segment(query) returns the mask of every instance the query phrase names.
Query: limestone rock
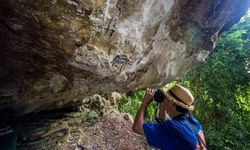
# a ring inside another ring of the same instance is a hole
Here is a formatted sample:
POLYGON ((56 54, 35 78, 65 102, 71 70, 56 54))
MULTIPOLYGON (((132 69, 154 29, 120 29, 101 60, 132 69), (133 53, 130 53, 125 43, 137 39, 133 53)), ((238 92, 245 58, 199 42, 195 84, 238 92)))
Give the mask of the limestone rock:
POLYGON ((249 0, 207 0, 200 1, 196 0, 97 0, 38 0, 34 1, 28 0, 1 0, 0 13, 0 43, 1 47, 0 56, 0 111, 6 108, 11 108, 19 115, 35 112, 71 106, 79 102, 86 96, 96 93, 105 93, 115 91, 125 91, 160 86, 174 79, 178 79, 190 68, 198 63, 202 63, 213 48, 220 34, 237 22, 249 7, 249 0))

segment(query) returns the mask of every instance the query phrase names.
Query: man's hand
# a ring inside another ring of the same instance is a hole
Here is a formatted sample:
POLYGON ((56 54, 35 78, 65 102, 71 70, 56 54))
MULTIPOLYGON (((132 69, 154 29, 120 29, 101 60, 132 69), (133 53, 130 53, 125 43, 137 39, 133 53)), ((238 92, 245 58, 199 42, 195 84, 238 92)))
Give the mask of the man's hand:
POLYGON ((143 98, 143 103, 149 104, 153 99, 154 95, 156 91, 156 89, 147 88, 146 92, 145 90, 144 100, 143 98))

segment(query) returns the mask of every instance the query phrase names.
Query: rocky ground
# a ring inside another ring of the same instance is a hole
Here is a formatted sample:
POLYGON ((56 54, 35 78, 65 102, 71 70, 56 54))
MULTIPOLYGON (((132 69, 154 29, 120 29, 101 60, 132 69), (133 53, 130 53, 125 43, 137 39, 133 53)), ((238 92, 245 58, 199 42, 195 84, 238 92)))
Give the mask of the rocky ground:
POLYGON ((17 145, 18 149, 50 149, 71 150, 80 149, 94 150, 101 149, 105 150, 109 149, 122 150, 127 150, 146 149, 147 145, 145 139, 141 136, 134 134, 131 129, 133 120, 131 116, 125 113, 120 113, 117 108, 117 104, 114 99, 108 100, 99 95, 94 95, 94 96, 84 99, 83 104, 76 108, 75 107, 53 111, 43 112, 38 113, 35 115, 28 116, 19 123, 18 139, 18 143, 17 145))
POLYGON ((61 145, 57 146, 59 149, 68 150, 77 148, 80 149, 84 149, 95 150, 99 149, 104 150, 112 149, 121 150, 137 150, 146 149, 147 146, 142 136, 139 136, 133 133, 131 129, 132 123, 127 114, 123 114, 116 112, 112 112, 112 113, 106 116, 105 116, 93 126, 89 128, 83 127, 82 130, 82 137, 83 138, 79 139, 79 143, 72 143, 68 142, 64 144, 59 144, 61 145))

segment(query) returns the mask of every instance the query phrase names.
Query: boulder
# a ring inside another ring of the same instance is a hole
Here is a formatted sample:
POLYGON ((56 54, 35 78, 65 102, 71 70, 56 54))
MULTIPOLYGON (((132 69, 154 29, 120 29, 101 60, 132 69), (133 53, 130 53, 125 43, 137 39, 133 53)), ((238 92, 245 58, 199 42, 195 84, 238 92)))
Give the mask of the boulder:
POLYGON ((195 65, 204 62, 209 53, 214 47, 221 33, 236 23, 247 10, 249 6, 249 0, 207 0, 132 0, 93 0, 89 1, 83 0, 1 0, 0 13, 0 42, 1 46, 0 57, 0 111, 10 107, 19 115, 77 105, 84 97, 97 93, 108 93, 112 91, 118 91, 122 92, 150 87, 159 87, 172 80, 177 80, 189 69, 195 65))

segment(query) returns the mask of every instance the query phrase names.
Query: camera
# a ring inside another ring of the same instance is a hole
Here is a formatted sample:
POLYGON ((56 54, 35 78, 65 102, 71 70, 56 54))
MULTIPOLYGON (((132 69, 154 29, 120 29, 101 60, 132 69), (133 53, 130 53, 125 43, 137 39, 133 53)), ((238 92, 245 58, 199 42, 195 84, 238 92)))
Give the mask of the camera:
POLYGON ((164 102, 162 101, 165 99, 165 95, 163 94, 161 90, 157 89, 157 90, 154 95, 153 100, 157 102, 158 103, 164 102))

